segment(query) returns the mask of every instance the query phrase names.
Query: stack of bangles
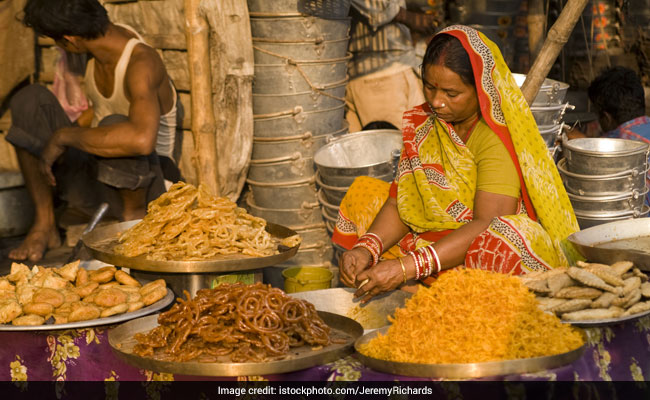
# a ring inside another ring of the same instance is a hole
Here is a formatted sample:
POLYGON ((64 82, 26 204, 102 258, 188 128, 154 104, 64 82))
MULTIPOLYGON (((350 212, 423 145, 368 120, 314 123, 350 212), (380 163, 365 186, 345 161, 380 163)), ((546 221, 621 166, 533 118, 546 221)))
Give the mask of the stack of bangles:
POLYGON ((379 261, 379 259, 384 250, 384 246, 382 241, 380 237, 373 233, 368 232, 361 236, 353 247, 354 248, 362 247, 369 251, 371 255, 372 259, 371 267, 375 266, 379 261))
POLYGON ((434 265, 436 269, 435 273, 438 274, 441 270, 441 265, 440 260, 436 251, 432 244, 427 246, 423 247, 409 253, 409 255, 412 255, 414 261, 416 274, 415 279, 426 278, 432 274, 434 265))

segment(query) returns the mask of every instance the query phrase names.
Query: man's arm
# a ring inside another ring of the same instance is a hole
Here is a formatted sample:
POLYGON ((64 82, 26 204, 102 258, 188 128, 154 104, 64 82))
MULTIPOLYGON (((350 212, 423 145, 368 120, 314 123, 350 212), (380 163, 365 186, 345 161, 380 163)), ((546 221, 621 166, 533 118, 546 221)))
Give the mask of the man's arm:
POLYGON ((108 126, 91 128, 72 127, 62 129, 56 132, 53 139, 58 145, 75 147, 88 153, 103 157, 125 157, 147 155, 153 152, 155 147, 160 116, 160 106, 158 98, 158 90, 166 75, 162 62, 151 48, 134 52, 125 75, 125 85, 126 95, 130 102, 128 121, 108 126))

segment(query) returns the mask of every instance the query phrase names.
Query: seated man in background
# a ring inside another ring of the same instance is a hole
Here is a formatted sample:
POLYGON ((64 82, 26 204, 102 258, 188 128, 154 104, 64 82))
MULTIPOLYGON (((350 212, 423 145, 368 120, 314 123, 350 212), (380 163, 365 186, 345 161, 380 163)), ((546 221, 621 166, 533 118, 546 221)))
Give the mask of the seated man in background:
POLYGON ((84 90, 91 107, 73 123, 54 94, 42 86, 35 84, 20 90, 11 100, 12 125, 6 138, 15 148, 26 186, 35 206, 34 222, 23 242, 8 255, 11 259, 38 261, 48 248, 58 247, 61 243, 55 219, 55 205, 61 200, 69 207, 89 215, 104 201, 109 203, 112 216, 122 221, 143 218, 147 203, 165 191, 160 157, 172 158, 176 131, 177 94, 158 53, 143 42, 140 36, 128 27, 110 23, 106 9, 96 0, 28 0, 24 9, 23 23, 34 29, 36 33, 54 39, 58 46, 71 53, 87 53, 91 58, 86 68, 84 90))
POLYGON ((643 86, 640 78, 636 72, 628 68, 619 66, 608 69, 595 78, 588 89, 588 95, 591 102, 595 106, 601 128, 604 136, 643 141, 650 144, 650 119, 645 114, 645 99, 643 86))
POLYGON ((411 35, 411 30, 433 35, 438 24, 436 16, 407 10, 405 0, 352 0, 350 12, 352 19, 349 48, 352 57, 348 68, 350 79, 346 89, 346 119, 349 124, 349 132, 357 132, 371 122, 381 120, 388 122, 400 128, 403 112, 424 102, 421 83, 416 73, 421 61, 417 58, 411 35))

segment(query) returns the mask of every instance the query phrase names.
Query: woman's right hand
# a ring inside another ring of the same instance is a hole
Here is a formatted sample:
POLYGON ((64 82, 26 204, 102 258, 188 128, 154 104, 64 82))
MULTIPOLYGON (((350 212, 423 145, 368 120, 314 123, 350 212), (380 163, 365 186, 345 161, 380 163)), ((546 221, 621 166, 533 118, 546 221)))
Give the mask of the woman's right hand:
POLYGON ((343 253, 339 259, 340 279, 346 286, 355 288, 357 287, 356 280, 356 276, 370 266, 371 260, 371 255, 369 251, 361 247, 357 247, 343 253))

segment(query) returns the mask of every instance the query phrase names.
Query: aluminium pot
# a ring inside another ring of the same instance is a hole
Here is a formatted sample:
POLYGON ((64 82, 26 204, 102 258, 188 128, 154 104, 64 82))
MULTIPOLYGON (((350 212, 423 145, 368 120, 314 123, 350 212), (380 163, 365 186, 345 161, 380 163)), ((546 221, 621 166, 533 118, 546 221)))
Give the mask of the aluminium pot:
POLYGON ((279 17, 302 16, 306 15, 329 19, 336 18, 343 18, 347 17, 350 9, 351 0, 246 0, 250 17, 279 17))
POLYGON ((590 227, 611 222, 636 218, 647 218, 650 212, 650 208, 644 205, 642 209, 638 211, 612 212, 580 212, 576 209, 575 213, 578 223, 581 229, 586 229, 590 227))
POLYGON ((644 187, 642 191, 636 190, 626 193, 611 195, 589 196, 583 196, 570 193, 567 193, 575 212, 638 212, 643 208, 644 202, 648 193, 648 189, 644 187))
POLYGON ((581 138, 563 141, 562 147, 566 162, 567 171, 578 174, 589 175, 602 175, 613 174, 634 169, 641 173, 647 170, 647 163, 650 146, 646 143, 632 140, 613 138, 581 138))
POLYGON ((263 117, 254 115, 254 137, 270 137, 299 135, 306 132, 310 132, 315 136, 325 134, 343 129, 345 125, 344 120, 345 107, 342 103, 341 105, 327 109, 312 111, 306 111, 300 106, 296 106, 292 112, 283 115, 263 117))
MULTIPOLYGON (((532 106, 542 106, 559 105, 563 103, 566 97, 570 84, 547 78, 543 81, 538 93, 533 101, 532 106)), ((513 73, 513 76, 518 86, 521 87, 525 81, 527 76, 525 74, 513 73)))
POLYGON ((296 232, 300 229, 306 229, 310 227, 318 227, 324 224, 319 202, 315 201, 310 202, 306 201, 302 202, 298 208, 271 208, 261 207, 256 204, 254 197, 250 191, 246 197, 246 207, 252 215, 262 218, 270 222, 289 227, 296 232))
POLYGON ((632 169, 611 174, 603 175, 586 175, 569 172, 566 167, 566 159, 562 159, 556 164, 567 192, 582 196, 600 196, 617 195, 630 192, 634 190, 642 192, 646 185, 646 175, 647 171, 640 172, 636 169, 632 169))
POLYGON ((347 127, 337 131, 322 135, 315 136, 310 132, 305 132, 298 135, 294 135, 281 137, 261 137, 253 136, 252 160, 265 159, 280 157, 290 154, 299 153, 306 157, 313 157, 317 150, 332 140, 347 132, 347 127))
POLYGON ((259 182, 248 179, 246 180, 253 195, 254 201, 256 205, 266 208, 285 209, 299 209, 304 202, 311 203, 317 202, 317 194, 314 176, 308 178, 295 181, 267 182, 259 182))

